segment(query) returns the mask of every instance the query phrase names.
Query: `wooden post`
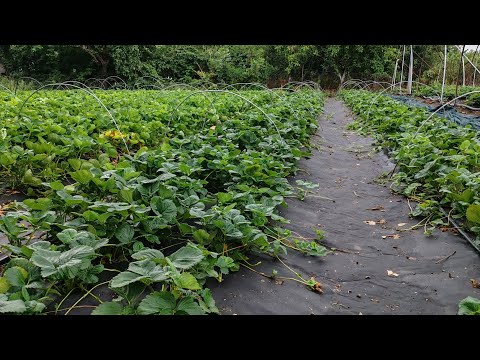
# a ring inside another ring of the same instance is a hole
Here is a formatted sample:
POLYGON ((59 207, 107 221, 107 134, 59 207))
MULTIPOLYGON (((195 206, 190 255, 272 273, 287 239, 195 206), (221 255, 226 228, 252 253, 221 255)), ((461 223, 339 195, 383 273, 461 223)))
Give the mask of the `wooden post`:
POLYGON ((475 52, 472 58, 472 66, 474 69, 473 73, 473 77, 472 86, 475 86, 476 71, 473 64, 474 64, 475 57, 477 53, 478 49, 478 48, 480 45, 477 45, 475 52))
POLYGON ((444 52, 444 61, 443 76, 441 93, 440 102, 442 106, 443 104, 443 95, 444 91, 446 74, 447 56, 447 45, 445 45, 444 52))
POLYGON ((397 70, 399 59, 397 59, 395 65, 394 72, 392 80, 392 86, 394 86, 396 82, 396 76, 397 70))
POLYGON ((408 94, 410 95, 412 94, 412 90, 413 72, 413 47, 414 46, 410 45, 410 61, 408 78, 407 89, 408 94))
MULTIPOLYGON (((458 97, 458 87, 460 79, 461 70, 461 66, 463 58, 464 50, 465 50, 465 46, 464 44, 462 49, 461 56, 461 60, 459 66, 457 79, 456 86, 455 94, 455 98, 458 97)), ((453 105, 455 106, 457 100, 455 100, 453 105)))
POLYGON ((403 75, 404 66, 405 50, 405 44, 403 48, 402 63, 401 69, 400 84, 400 93, 402 89, 403 75))

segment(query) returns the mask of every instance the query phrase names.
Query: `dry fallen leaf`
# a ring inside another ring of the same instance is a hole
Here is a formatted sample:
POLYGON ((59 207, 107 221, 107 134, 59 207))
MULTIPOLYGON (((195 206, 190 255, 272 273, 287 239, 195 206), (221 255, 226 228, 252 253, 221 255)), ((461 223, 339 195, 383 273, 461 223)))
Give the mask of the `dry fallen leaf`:
POLYGON ((8 203, 1 204, 0 207, 0 216, 3 216, 8 208, 12 205, 12 202, 8 202, 8 203))
POLYGON ((406 223, 400 223, 396 226, 401 227, 406 225, 406 223))
POLYGON ((210 130, 215 130, 216 128, 216 126, 214 125, 210 127, 210 130))
POLYGON ((470 281, 472 285, 472 287, 479 289, 480 289, 480 282, 478 280, 474 279, 470 279, 470 281))
POLYGON ((390 270, 387 270, 387 276, 392 277, 397 277, 400 275, 390 270))
POLYGON ((364 224, 372 225, 376 225, 376 222, 371 220, 367 220, 362 222, 366 223, 364 224))
POLYGON ((398 234, 388 234, 390 235, 385 235, 381 237, 384 239, 388 238, 399 239, 400 237, 400 235, 398 234))

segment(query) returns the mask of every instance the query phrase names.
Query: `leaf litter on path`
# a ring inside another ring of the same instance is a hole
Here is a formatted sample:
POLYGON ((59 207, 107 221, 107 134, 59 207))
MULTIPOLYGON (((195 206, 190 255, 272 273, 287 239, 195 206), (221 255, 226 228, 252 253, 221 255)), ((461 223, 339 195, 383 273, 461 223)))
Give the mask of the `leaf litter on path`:
POLYGON ((382 219, 378 220, 365 220, 363 221, 365 224, 373 226, 379 224, 385 224, 386 222, 386 220, 385 219, 382 219))
POLYGON ((387 276, 392 277, 398 277, 399 275, 400 274, 393 272, 395 271, 389 270, 387 270, 387 276))

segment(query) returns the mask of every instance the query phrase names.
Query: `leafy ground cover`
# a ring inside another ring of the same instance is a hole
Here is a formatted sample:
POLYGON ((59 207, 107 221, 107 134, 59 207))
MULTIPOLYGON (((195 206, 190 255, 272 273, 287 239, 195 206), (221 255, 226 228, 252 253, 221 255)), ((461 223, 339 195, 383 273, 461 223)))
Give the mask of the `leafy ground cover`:
MULTIPOLYGON (((359 117, 350 127, 374 136, 379 149, 386 149, 396 161, 398 170, 393 176, 395 190, 418 203, 410 215, 424 217, 417 226, 423 226, 428 235, 438 226, 449 226, 442 208, 446 208, 449 218, 455 219, 466 229, 474 234, 474 245, 480 249, 480 134, 469 126, 462 127, 442 118, 434 116, 427 121, 430 115, 425 109, 408 107, 387 97, 366 91, 342 91, 341 96, 348 105, 359 117)), ((459 304, 459 314, 478 313, 478 300, 469 297, 459 304)))
MULTIPOLYGON (((421 85, 417 85, 414 90, 415 94, 419 94, 425 96, 440 96, 441 92, 441 84, 434 84, 430 86, 421 85)), ((475 107, 480 107, 480 93, 474 93, 469 95, 459 100, 464 100, 466 104, 475 107)), ((444 100, 448 101, 455 98, 456 90, 456 85, 446 85, 444 89, 443 96, 444 100)), ((480 87, 470 86, 458 86, 458 96, 474 91, 478 91, 480 87)))
MULTIPOLYGON (((76 290, 94 298, 93 289, 106 284, 119 296, 112 301, 98 299, 99 305, 92 314, 201 314, 218 312, 210 291, 205 285, 207 278, 221 279, 230 272, 238 270, 240 262, 248 260, 248 253, 254 251, 277 256, 291 248, 313 256, 326 255, 326 249, 315 241, 307 242, 292 238, 290 232, 278 226, 288 221, 277 214, 277 206, 286 206, 285 197, 298 195, 285 178, 296 171, 299 158, 310 155, 309 136, 315 132, 317 119, 323 105, 323 95, 317 91, 305 89, 296 91, 227 91, 210 93, 187 90, 157 91, 104 91, 92 92, 100 101, 82 91, 40 91, 36 93, 1 94, 0 175, 5 186, 24 192, 31 198, 10 204, 8 211, 0 219, 0 229, 8 238, 9 243, 1 249, 10 256, 0 276, 0 313, 41 314, 52 301, 59 310, 64 300, 76 290), (109 281, 99 281, 106 272, 115 274, 109 281)), ((319 286, 315 279, 305 280, 299 275, 299 280, 315 291, 319 286)), ((314 185, 302 182, 298 191, 303 197, 314 185)))
POLYGON ((412 216, 426 216, 430 225, 445 225, 442 219, 445 215, 439 210, 440 206, 448 208, 451 218, 464 220, 464 226, 476 235, 476 244, 480 246, 480 162, 478 156, 480 152, 480 141, 478 133, 468 126, 460 127, 444 119, 434 116, 426 122, 430 114, 422 109, 408 107, 383 95, 373 101, 377 94, 356 90, 342 92, 341 96, 357 115, 359 119, 351 125, 362 132, 373 134, 379 147, 389 150, 397 163, 398 172, 392 177, 401 193, 419 202, 412 212, 412 216))

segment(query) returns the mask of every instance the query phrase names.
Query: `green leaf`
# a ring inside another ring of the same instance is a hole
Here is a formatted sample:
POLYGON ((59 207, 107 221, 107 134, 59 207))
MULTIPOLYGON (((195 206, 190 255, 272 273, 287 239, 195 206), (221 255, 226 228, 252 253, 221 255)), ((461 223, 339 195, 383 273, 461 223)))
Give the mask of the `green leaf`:
POLYGON ((9 153, 4 153, 0 155, 0 164, 4 166, 6 166, 11 165, 15 163, 15 160, 11 157, 9 153))
POLYGON ((154 249, 146 248, 135 253, 130 256, 134 259, 139 260, 149 259, 153 260, 158 259, 163 259, 164 257, 163 253, 161 251, 154 249))
POLYGON ((164 185, 160 185, 158 188, 158 192, 159 196, 166 199, 169 198, 173 197, 174 193, 173 191, 169 189, 164 185))
POLYGON ((187 296, 180 300, 177 305, 176 309, 176 313, 184 313, 190 315, 204 315, 205 313, 204 311, 195 300, 191 296, 187 296))
POLYGON ((160 145, 160 149, 164 152, 168 152, 167 151, 171 150, 172 147, 171 146, 168 142, 168 140, 164 141, 166 142, 163 142, 161 146, 160 145))
POLYGON ((195 229, 196 228, 188 224, 184 223, 178 223, 178 227, 182 236, 189 234, 192 234, 193 229, 195 229))
POLYGON ((209 312, 218 314, 220 312, 219 311, 215 304, 215 300, 214 300, 210 289, 206 288, 199 292, 200 293, 207 308, 208 313, 209 312))
POLYGON ((4 277, 0 277, 0 294, 4 294, 9 290, 11 286, 8 280, 4 277))
POLYGON ((126 223, 124 223, 119 227, 115 233, 116 238, 122 243, 125 244, 132 242, 134 235, 134 229, 130 224, 126 223))
POLYGON ((82 161, 78 159, 77 159, 72 158, 68 159, 68 162, 74 170, 79 170, 82 164, 82 161))
POLYGON ((191 171, 191 169, 187 164, 181 163, 178 166, 179 170, 183 173, 187 175, 190 175, 191 171))
POLYGON ((57 238, 65 244, 69 244, 70 243, 75 239, 77 235, 77 231, 74 229, 66 229, 61 232, 57 234, 57 238))
POLYGON ((98 306, 92 311, 91 315, 121 315, 123 314, 124 306, 117 302, 104 302, 98 306))
POLYGON ((37 177, 35 177, 30 169, 27 169, 22 179, 24 183, 29 185, 33 185, 37 186, 42 184, 42 181, 37 177))
MULTIPOLYGON (((25 285, 25 274, 19 269, 21 269, 26 273, 24 269, 17 267, 14 267, 7 269, 4 274, 4 276, 12 286, 16 286, 20 287, 25 285)), ((28 273, 27 272, 27 277, 28 277, 28 273)))
POLYGON ((186 246, 181 248, 172 254, 168 257, 176 268, 185 270, 190 268, 194 266, 200 262, 204 257, 204 256, 201 250, 191 245, 186 246))
POLYGON ((200 290, 201 288, 196 278, 191 274, 187 272, 183 273, 173 278, 175 284, 179 287, 184 289, 193 290, 200 290))
POLYGON ((50 183, 50 188, 55 191, 62 190, 64 189, 64 185, 59 181, 54 181, 50 183))
POLYGON ((22 313, 26 311, 27 310, 25 304, 22 300, 9 300, 11 301, 5 300, 0 300, 0 313, 22 313))
POLYGON ((84 212, 83 213, 82 215, 87 221, 92 222, 98 219, 98 213, 94 211, 88 210, 84 212))
POLYGON ((75 172, 71 172, 70 175, 74 180, 81 184, 87 184, 91 179, 92 181, 93 177, 92 173, 88 170, 82 169, 83 170, 78 170, 75 172))
POLYGON ((35 210, 45 211, 49 209, 52 204, 52 200, 48 198, 40 198, 36 199, 27 199, 22 202, 30 208, 30 209, 35 210))
POLYGON ((162 315, 169 315, 173 314, 176 306, 175 296, 171 293, 166 291, 161 291, 159 292, 154 292, 144 298, 139 305, 137 310, 138 314, 143 315, 159 314, 162 315))
POLYGON ((234 198, 233 197, 231 194, 227 193, 220 192, 216 194, 220 203, 225 203, 230 201, 234 198))
POLYGON ((134 203, 133 202, 133 191, 128 189, 122 189, 124 190, 120 190, 119 193, 120 200, 122 200, 130 204, 134 203))
POLYGON ((464 151, 468 149, 470 145, 471 144, 469 140, 465 140, 460 144, 459 149, 463 151, 464 151))
POLYGON ((233 268, 235 268, 235 262, 232 258, 225 256, 220 256, 217 260, 216 264, 220 269, 220 271, 224 274, 228 274, 230 269, 233 268))
POLYGON ((160 216, 165 219, 169 223, 176 218, 177 213, 177 209, 173 201, 169 199, 163 199, 158 196, 154 196, 151 200, 150 205, 155 214, 160 216))
POLYGON ((123 287, 129 284, 146 279, 149 277, 145 275, 141 275, 127 271, 119 274, 112 278, 110 285, 112 288, 116 288, 123 287))
POLYGON ((202 229, 198 229, 193 232, 193 238, 199 243, 203 245, 205 244, 209 244, 210 242, 210 235, 206 230, 202 229))
POLYGON ((459 315, 480 315, 480 300, 469 296, 462 300, 459 304, 458 316, 459 315))
POLYGON ((144 234, 145 239, 150 242, 152 243, 159 244, 160 244, 160 240, 159 240, 158 236, 151 234, 144 234))
POLYGON ((474 204, 473 204, 469 206, 466 211, 466 216, 468 220, 475 223, 480 224, 480 205, 474 204))

